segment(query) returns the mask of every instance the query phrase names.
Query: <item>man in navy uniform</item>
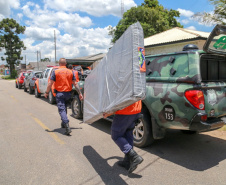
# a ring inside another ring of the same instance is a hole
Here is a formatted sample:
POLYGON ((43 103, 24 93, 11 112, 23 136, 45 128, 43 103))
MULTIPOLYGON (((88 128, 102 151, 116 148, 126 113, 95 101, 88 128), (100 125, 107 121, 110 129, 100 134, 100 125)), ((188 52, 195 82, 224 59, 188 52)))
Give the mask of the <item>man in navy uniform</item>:
POLYGON ((66 131, 65 134, 70 136, 71 130, 69 126, 69 121, 67 115, 67 103, 71 97, 72 83, 78 91, 80 100, 84 99, 83 98, 80 89, 77 84, 76 81, 76 79, 72 71, 71 70, 66 68, 66 60, 65 58, 61 58, 59 61, 59 65, 60 65, 59 69, 54 70, 51 75, 50 80, 49 82, 44 96, 47 98, 52 85, 55 81, 56 96, 56 100, 59 114, 60 114, 62 122, 61 125, 62 128, 66 128, 66 131))

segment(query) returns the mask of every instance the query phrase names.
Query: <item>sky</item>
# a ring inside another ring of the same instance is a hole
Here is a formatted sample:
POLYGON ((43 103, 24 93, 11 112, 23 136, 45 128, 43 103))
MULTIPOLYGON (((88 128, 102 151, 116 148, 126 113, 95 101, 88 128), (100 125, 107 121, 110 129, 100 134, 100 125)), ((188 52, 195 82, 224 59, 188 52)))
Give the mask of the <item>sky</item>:
MULTIPOLYGON (((21 25, 26 27, 25 33, 19 36, 24 43, 27 49, 21 53, 24 59, 20 63, 38 62, 42 58, 48 58, 52 61, 55 61, 54 31, 56 36, 56 60, 58 60, 62 57, 69 59, 101 53, 107 53, 109 48, 112 46, 111 41, 112 37, 108 35, 108 27, 110 26, 115 27, 121 18, 122 2, 124 2, 124 12, 125 12, 132 7, 141 5, 145 0, 62 0, 35 0, 31 1, 27 0, 0 0, 0 21, 5 18, 13 18, 21 25)), ((209 32, 213 29, 213 26, 206 26, 192 19, 193 15, 198 12, 213 12, 214 8, 208 0, 191 0, 187 1, 179 0, 159 0, 159 4, 163 5, 163 8, 177 10, 180 12, 180 17, 176 19, 186 28, 194 30, 209 32)), ((0 56, 4 56, 4 52, 2 49, 0 56)), ((0 60, 0 64, 6 63, 0 60)))

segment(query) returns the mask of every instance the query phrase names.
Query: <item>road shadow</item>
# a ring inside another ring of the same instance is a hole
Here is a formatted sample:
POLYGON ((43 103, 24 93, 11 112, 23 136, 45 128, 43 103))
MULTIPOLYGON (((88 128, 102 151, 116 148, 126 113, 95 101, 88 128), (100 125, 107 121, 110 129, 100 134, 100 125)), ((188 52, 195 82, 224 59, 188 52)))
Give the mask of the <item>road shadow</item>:
POLYGON ((183 134, 182 132, 174 130, 170 130, 172 131, 168 132, 165 138, 157 141, 150 146, 151 147, 144 148, 144 150, 171 162, 184 167, 191 170, 198 171, 204 171, 216 166, 222 161, 226 159, 226 141, 220 138, 210 136, 203 133, 191 135, 183 134))
MULTIPOLYGON (((118 184, 123 185, 127 185, 127 184, 120 176, 120 174, 127 176, 128 174, 127 170, 117 165, 117 161, 113 166, 111 166, 108 164, 108 160, 116 159, 118 160, 122 160, 122 158, 115 156, 105 159, 100 156, 95 150, 92 146, 84 146, 83 149, 83 153, 92 166, 101 178, 104 183, 104 184, 113 185, 118 184)), ((142 176, 135 174, 130 174, 129 177, 132 178, 141 178, 142 176)), ((85 182, 82 183, 85 184, 92 181, 92 179, 89 179, 85 182)))
MULTIPOLYGON (((51 130, 45 129, 46 132, 54 132, 61 133, 59 134, 65 135, 65 128, 57 128, 53 130, 51 130)), ((80 127, 76 128, 72 127, 71 128, 70 126, 71 130, 78 129, 83 129, 80 127)))
MULTIPOLYGON (((156 140, 151 146, 141 149, 147 152, 157 156, 161 158, 174 163, 188 169, 196 171, 204 171, 216 166, 222 161, 226 159, 226 140, 216 137, 211 136, 206 133, 192 134, 194 135, 185 134, 178 130, 168 130, 164 139, 156 140)), ((90 125, 110 135, 111 126, 111 122, 102 119, 90 125)))
POLYGON ((111 125, 113 123, 109 121, 104 119, 101 119, 89 125, 91 126, 108 134, 111 134, 111 125))

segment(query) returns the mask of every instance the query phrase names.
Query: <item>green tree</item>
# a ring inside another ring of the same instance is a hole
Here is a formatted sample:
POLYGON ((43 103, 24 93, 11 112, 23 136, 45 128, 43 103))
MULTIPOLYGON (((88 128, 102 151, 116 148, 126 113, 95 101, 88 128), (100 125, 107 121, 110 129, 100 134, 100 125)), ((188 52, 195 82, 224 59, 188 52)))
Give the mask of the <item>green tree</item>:
POLYGON ((142 27, 143 27, 144 35, 145 38, 158 33, 165 31, 174 27, 183 27, 176 19, 175 17, 179 17, 180 14, 179 11, 174 10, 170 9, 171 10, 165 9, 161 4, 160 6, 158 0, 144 0, 144 4, 143 2, 141 6, 136 7, 132 7, 131 9, 124 13, 123 18, 120 20, 115 29, 112 27, 108 27, 109 33, 107 33, 113 37, 112 41, 113 43, 120 38, 120 37, 129 26, 134 23, 138 21, 139 21, 142 27))
POLYGON ((208 25, 217 24, 221 24, 226 25, 226 1, 224 0, 209 0, 211 3, 212 4, 215 6, 214 11, 213 13, 205 12, 199 12, 197 13, 192 17, 199 21, 205 24, 210 24, 208 25))
POLYGON ((43 58, 45 59, 41 59, 41 62, 50 62, 50 59, 48 58, 43 58))
POLYGON ((4 55, 8 56, 6 57, 1 57, 2 60, 6 60, 10 67, 10 74, 12 75, 15 68, 15 66, 13 65, 20 63, 20 60, 24 59, 21 56, 21 52, 26 49, 24 45, 23 41, 20 40, 19 35, 19 34, 23 34, 25 30, 25 26, 21 26, 13 19, 5 18, 7 19, 3 19, 0 23, 0 47, 1 49, 5 49, 5 51, 4 55))

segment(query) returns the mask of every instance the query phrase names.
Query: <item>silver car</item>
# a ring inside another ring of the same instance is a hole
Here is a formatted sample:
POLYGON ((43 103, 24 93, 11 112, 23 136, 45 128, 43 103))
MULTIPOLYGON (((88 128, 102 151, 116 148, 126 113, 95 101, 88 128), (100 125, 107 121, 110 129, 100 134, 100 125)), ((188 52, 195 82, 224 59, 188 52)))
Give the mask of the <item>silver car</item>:
POLYGON ((24 81, 24 92, 27 92, 27 89, 29 89, 29 94, 33 94, 34 92, 34 88, 36 79, 40 77, 42 73, 42 71, 32 71, 31 73, 27 74, 26 75, 24 81))

